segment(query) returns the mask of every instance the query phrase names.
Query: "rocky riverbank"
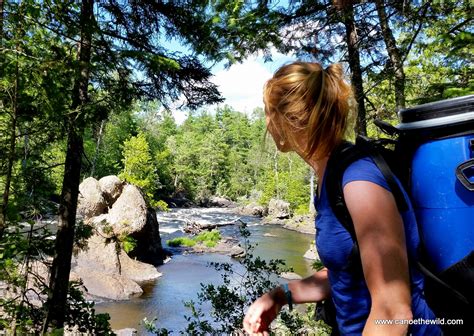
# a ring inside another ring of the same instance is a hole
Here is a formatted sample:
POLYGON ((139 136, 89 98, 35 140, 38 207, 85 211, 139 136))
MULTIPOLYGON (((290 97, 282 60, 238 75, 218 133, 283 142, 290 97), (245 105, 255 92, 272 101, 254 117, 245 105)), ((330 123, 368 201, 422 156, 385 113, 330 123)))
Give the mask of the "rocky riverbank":
POLYGON ((314 215, 309 214, 307 215, 292 215, 289 203, 283 200, 271 199, 267 206, 263 206, 256 203, 252 203, 242 206, 236 207, 236 212, 242 215, 248 215, 262 217, 262 224, 271 224, 280 225, 287 229, 307 234, 315 235, 314 215))

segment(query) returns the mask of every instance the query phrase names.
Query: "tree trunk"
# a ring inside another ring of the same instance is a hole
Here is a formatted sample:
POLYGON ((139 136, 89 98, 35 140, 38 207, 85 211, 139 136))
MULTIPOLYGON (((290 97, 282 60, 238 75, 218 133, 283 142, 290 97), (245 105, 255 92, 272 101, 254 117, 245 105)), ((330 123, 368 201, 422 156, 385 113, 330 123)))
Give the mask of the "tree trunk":
POLYGON ((93 177, 94 177, 96 167, 98 158, 100 151, 100 146, 102 139, 103 131, 106 120, 101 120, 99 131, 97 137, 95 154, 93 159, 91 171, 90 176, 93 177))
POLYGON ((397 111, 405 107, 405 76, 403 66, 403 61, 401 57, 400 52, 396 44, 396 41, 393 35, 392 31, 389 26, 384 4, 383 0, 375 0, 376 5, 380 23, 383 37, 390 60, 395 79, 394 83, 395 89, 395 93, 396 109, 397 111))
POLYGON ((79 48, 79 64, 74 85, 71 109, 72 113, 68 116, 67 125, 68 140, 64 174, 59 214, 59 223, 56 238, 55 254, 51 271, 50 286, 50 291, 47 304, 48 309, 43 332, 49 327, 62 328, 65 321, 65 315, 73 246, 81 168, 83 147, 83 130, 81 110, 86 103, 88 94, 89 74, 93 20, 93 0, 82 0, 80 20, 81 36, 79 48))
POLYGON ((358 37, 355 22, 353 8, 353 4, 348 4, 345 8, 343 14, 343 18, 346 31, 346 41, 348 49, 348 57, 351 74, 351 80, 354 90, 354 94, 357 104, 357 117, 355 131, 356 134, 367 135, 366 126, 366 111, 364 101, 363 81, 360 61, 360 57, 357 44, 358 44, 358 37))
POLYGON ((2 203, 0 207, 0 238, 2 238, 4 232, 7 226, 6 220, 7 222, 6 213, 7 211, 10 192, 11 181, 12 179, 13 166, 15 162, 16 133, 17 123, 17 97, 18 75, 18 70, 15 85, 15 89, 14 96, 11 126, 10 140, 8 152, 7 164, 7 168, 5 180, 5 186, 2 197, 2 203))
MULTIPOLYGON (((7 218, 6 214, 8 206, 10 191, 11 182, 12 178, 13 166, 15 162, 16 137, 16 133, 18 118, 18 94, 19 78, 19 74, 18 53, 16 57, 15 79, 14 90, 12 100, 11 120, 9 144, 7 162, 7 167, 5 179, 5 185, 2 197, 2 202, 0 205, 0 240, 3 236, 4 232, 7 227, 7 218)), ((16 48, 19 49, 18 42, 16 48)), ((1 5, 3 6, 3 2, 1 5)))

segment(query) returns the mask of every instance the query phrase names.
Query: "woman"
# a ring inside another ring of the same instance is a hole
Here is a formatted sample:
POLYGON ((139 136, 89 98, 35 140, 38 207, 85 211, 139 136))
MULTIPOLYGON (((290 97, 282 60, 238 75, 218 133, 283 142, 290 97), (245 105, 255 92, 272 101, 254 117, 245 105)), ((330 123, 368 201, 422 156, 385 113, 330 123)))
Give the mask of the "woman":
MULTIPOLYGON (((325 70, 317 63, 297 62, 281 67, 267 83, 264 90, 264 98, 267 128, 281 152, 295 151, 313 168, 321 182, 316 201, 317 216, 316 221, 316 243, 322 262, 327 268, 305 279, 290 282, 287 286, 294 303, 316 302, 331 297, 336 307, 336 316, 339 332, 343 335, 424 335, 441 335, 439 326, 422 324, 408 325, 409 320, 421 318, 426 320, 435 318, 422 296, 423 280, 419 272, 409 265, 408 259, 415 258, 419 239, 412 209, 402 214, 398 212, 395 200, 384 178, 371 159, 366 158, 356 161, 347 168, 343 177, 343 189, 345 201, 353 222, 359 247, 363 273, 347 269, 346 265, 353 246, 352 238, 336 218, 329 205, 324 184, 325 170, 331 151, 342 142, 349 124, 351 105, 351 88, 344 82, 342 66, 333 64, 325 70), (391 324, 379 324, 375 320, 405 320, 391 324)), ((244 320, 244 329, 251 334, 266 334, 270 324, 287 302, 288 295, 281 286, 257 299, 249 309, 244 320)))

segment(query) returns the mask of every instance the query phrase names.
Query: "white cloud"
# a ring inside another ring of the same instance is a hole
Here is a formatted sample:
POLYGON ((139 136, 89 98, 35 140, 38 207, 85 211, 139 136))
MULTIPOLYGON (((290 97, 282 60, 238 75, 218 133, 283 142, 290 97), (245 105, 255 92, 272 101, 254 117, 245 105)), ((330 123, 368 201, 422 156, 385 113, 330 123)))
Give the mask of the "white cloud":
POLYGON ((248 59, 242 63, 232 65, 229 69, 221 69, 215 72, 215 76, 212 80, 218 87, 225 100, 223 104, 228 104, 239 112, 250 113, 257 107, 263 107, 263 103, 262 99, 263 93, 263 87, 266 81, 271 78, 275 70, 285 63, 296 59, 294 57, 281 54, 274 50, 272 52, 272 62, 263 63, 263 57, 259 56, 248 59))
POLYGON ((225 100, 224 104, 228 104, 237 110, 243 112, 250 113, 254 108, 263 106, 262 97, 262 93, 264 84, 272 75, 273 73, 255 59, 250 59, 242 63, 233 65, 228 69, 223 69, 216 72, 212 80, 218 87, 225 100))

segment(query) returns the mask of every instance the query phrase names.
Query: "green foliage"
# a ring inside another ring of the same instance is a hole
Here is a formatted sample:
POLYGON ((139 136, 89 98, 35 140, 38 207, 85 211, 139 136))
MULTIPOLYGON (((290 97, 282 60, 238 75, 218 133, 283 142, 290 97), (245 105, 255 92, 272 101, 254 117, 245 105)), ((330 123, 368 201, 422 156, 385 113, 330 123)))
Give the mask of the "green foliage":
POLYGON ((29 229, 18 226, 11 226, 9 231, 5 233, 0 242, 0 281, 8 285, 2 289, 4 294, 0 298, 0 304, 3 312, 0 316, 0 323, 1 329, 9 330, 16 329, 18 333, 31 333, 40 328, 44 315, 44 311, 40 306, 34 305, 30 302, 31 298, 26 295, 29 292, 33 293, 31 288, 38 285, 39 293, 44 293, 45 289, 41 279, 34 276, 32 270, 33 264, 39 264, 43 262, 42 257, 52 252, 54 242, 50 239, 51 233, 46 230, 38 230, 35 237, 33 234, 33 221, 29 229))
POLYGON ((157 319, 155 317, 154 319, 150 321, 146 316, 142 321, 142 323, 144 327, 145 330, 157 336, 167 336, 171 334, 167 329, 162 328, 158 328, 155 324, 157 319))
MULTIPOLYGON (((192 112, 184 124, 178 126, 166 106, 184 96, 190 108, 221 101, 216 86, 208 80, 212 73, 201 61, 207 58, 233 63, 258 50, 264 50, 264 58, 270 59, 270 43, 284 52, 295 49, 299 55, 327 63, 339 60, 345 53, 346 44, 339 42, 344 31, 337 11, 327 11, 332 1, 274 3, 217 0, 209 2, 193 1, 186 3, 169 1, 163 4, 143 1, 132 6, 127 2, 96 2, 92 32, 92 54, 87 103, 78 110, 73 102, 74 83, 80 67, 78 42, 80 38, 80 3, 20 1, 3 1, 0 66, 0 192, 10 228, 0 241, 0 279, 12 285, 21 295, 26 288, 25 274, 19 270, 47 255, 52 255, 53 242, 47 232, 36 231, 30 237, 27 229, 13 223, 57 212, 57 201, 62 189, 67 148, 65 121, 72 116, 80 134, 84 130, 83 175, 90 173, 97 177, 121 173, 122 178, 143 188, 150 205, 165 211, 167 205, 161 199, 183 196, 198 200, 217 195, 267 204, 272 197, 289 201, 294 214, 306 213, 309 202, 309 171, 305 163, 294 155, 277 153, 271 140, 264 146, 265 121, 263 110, 258 108, 250 117, 227 106, 218 108, 215 113, 208 110, 192 112), (192 50, 187 54, 168 50, 161 44, 163 38, 180 41, 192 50), (317 29, 306 22, 319 22, 317 29)), ((461 0, 426 2, 387 2, 388 16, 404 61, 406 100, 409 105, 474 93, 472 58, 472 2, 461 0)), ((395 123, 394 80, 372 1, 354 6, 364 73, 364 88, 370 121, 376 117, 395 123)), ((9 328, 15 318, 19 334, 35 328, 43 316, 41 311, 21 300, 4 303, 8 319, 0 322, 9 328)), ((76 249, 84 248, 92 229, 79 222, 74 240, 76 249)), ((117 248, 133 249, 134 242, 125 237, 114 237, 117 248)), ((381 136, 369 122, 368 135, 381 136)), ((206 320, 202 320, 195 328, 206 330, 206 320)), ((192 314, 200 317, 197 309, 192 314)))
POLYGON ((81 220, 82 221, 78 221, 75 232, 74 239, 74 244, 75 252, 80 252, 78 251, 83 250, 87 247, 88 239, 93 235, 94 231, 94 227, 91 225, 85 223, 81 220))
POLYGON ((86 152, 88 156, 94 158, 96 155, 96 167, 95 176, 100 177, 110 175, 116 175, 123 170, 123 158, 122 154, 124 142, 138 133, 137 126, 137 120, 133 117, 132 112, 128 109, 120 109, 110 112, 103 128, 103 133, 101 139, 97 139, 97 129, 94 137, 86 138, 86 142, 93 143, 88 152, 86 147, 86 152), (98 152, 95 154, 97 142, 99 142, 98 152))
POLYGON ((124 142, 123 149, 123 162, 124 166, 123 171, 119 174, 119 178, 141 188, 150 200, 154 198, 154 193, 159 186, 158 176, 155 168, 152 163, 152 158, 147 140, 143 133, 139 133, 138 135, 124 142))
POLYGON ((309 181, 310 177, 310 170, 306 163, 294 153, 283 153, 275 152, 273 159, 273 170, 266 170, 264 175, 259 185, 263 191, 258 201, 262 205, 268 204, 269 200, 273 198, 287 200, 290 204, 290 209, 297 214, 307 214, 309 210, 310 185, 309 181))
POLYGON ((168 204, 164 201, 162 200, 158 200, 160 201, 156 201, 151 205, 154 207, 159 211, 161 211, 165 212, 170 211, 168 204))
POLYGON ((129 236, 123 236, 125 237, 120 237, 119 240, 121 242, 121 246, 126 253, 130 253, 131 252, 136 248, 137 244, 137 240, 129 236))
POLYGON ((212 231, 203 232, 197 235, 194 239, 196 242, 204 244, 207 247, 215 247, 219 241, 220 241, 221 237, 220 231, 216 230, 212 230, 212 231))
POLYGON ((203 232, 192 238, 186 237, 178 237, 167 241, 167 244, 172 247, 176 247, 180 246, 191 247, 196 245, 197 242, 211 248, 216 246, 218 242, 219 242, 221 238, 221 233, 217 230, 213 230, 211 231, 207 231, 203 232))
POLYGON ((86 333, 94 335, 99 335, 110 336, 115 335, 111 328, 109 323, 110 317, 108 314, 95 314, 94 302, 88 301, 85 300, 80 289, 83 283, 71 282, 69 287, 68 298, 68 307, 66 311, 66 325, 71 329, 75 329, 76 325, 78 333, 86 333))
POLYGON ((167 240, 167 244, 171 247, 177 247, 182 246, 191 247, 195 245, 196 243, 196 241, 188 237, 179 237, 169 240, 167 240))
POLYGON ((313 318, 315 317, 317 304, 308 304, 304 313, 294 309, 294 312, 282 311, 276 323, 277 325, 276 329, 278 330, 275 334, 292 335, 303 335, 326 336, 331 336, 331 328, 322 321, 317 321, 313 318))

